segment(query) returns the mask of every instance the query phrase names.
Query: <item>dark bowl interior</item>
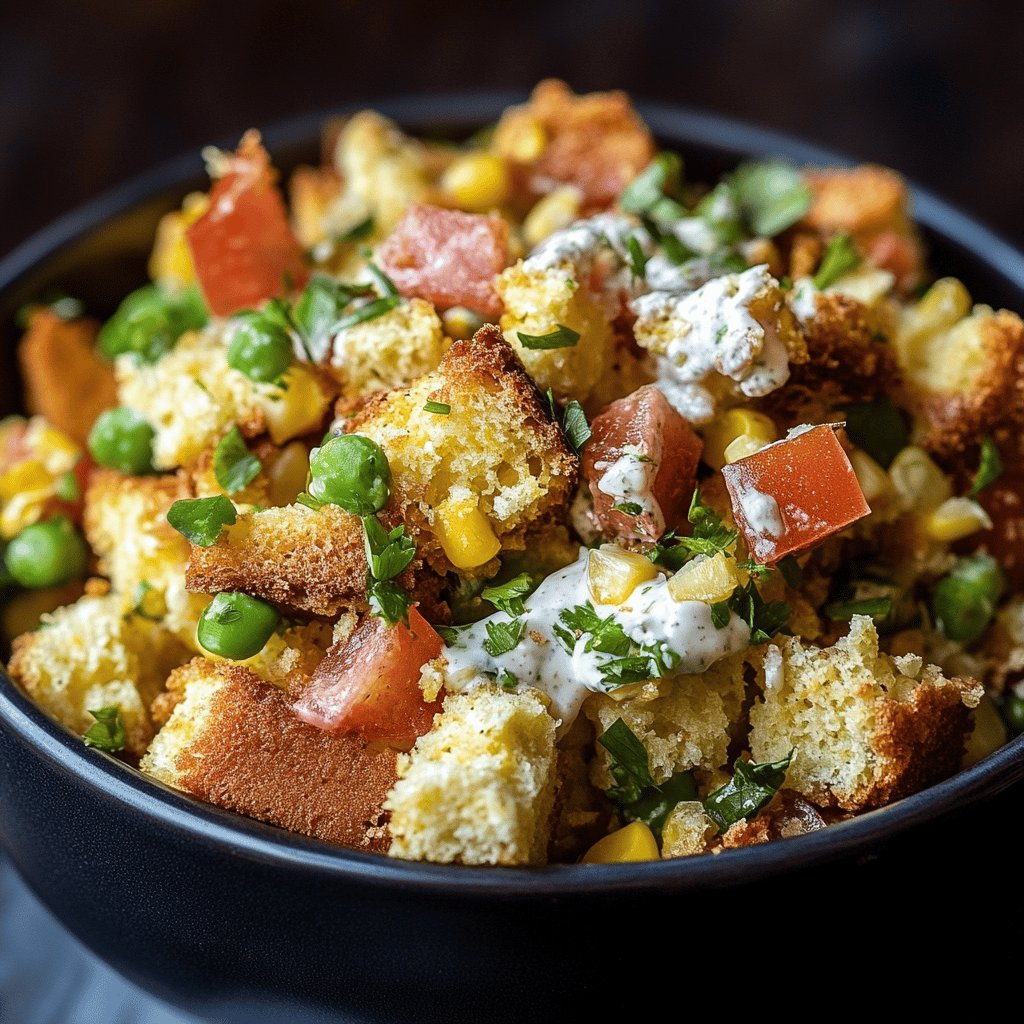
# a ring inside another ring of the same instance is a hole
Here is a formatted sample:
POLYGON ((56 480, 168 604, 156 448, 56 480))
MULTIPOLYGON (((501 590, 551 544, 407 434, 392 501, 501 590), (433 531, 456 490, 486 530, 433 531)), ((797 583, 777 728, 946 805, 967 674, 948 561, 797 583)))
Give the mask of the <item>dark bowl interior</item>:
MULTIPOLYGON (((604 972, 636 962, 620 939, 669 913, 729 924, 704 933, 728 942, 748 906, 774 907, 789 920, 808 900, 838 887, 848 894, 878 889, 877 863, 896 871, 961 828, 970 805, 991 798, 1024 775, 1024 736, 954 778, 888 808, 808 836, 709 857, 634 866, 554 866, 542 869, 472 869, 413 864, 337 849, 220 811, 150 782, 115 759, 84 749, 79 739, 51 722, 0 673, 0 839, 29 885, 73 932, 124 974, 161 996, 220 1021, 452 1020, 552 1018, 602 1004, 604 972)), ((206 186, 199 157, 190 155, 114 191, 62 219, 0 263, 0 412, 18 408, 14 314, 19 307, 55 285, 84 300, 89 312, 106 316, 129 289, 143 282, 154 223, 189 190, 206 186)), ((1024 308, 1024 257, 972 220, 918 190, 917 211, 939 272, 962 277, 977 297, 998 306, 1024 308)), ((809 162, 848 162, 816 147, 754 128, 675 108, 643 106, 641 110, 663 143, 684 153, 690 178, 711 179, 747 155, 776 155, 809 162)), ((461 137, 488 121, 517 96, 486 94, 418 98, 372 104, 415 132, 461 137)), ((282 172, 318 158, 319 113, 270 128, 264 136, 282 172)))

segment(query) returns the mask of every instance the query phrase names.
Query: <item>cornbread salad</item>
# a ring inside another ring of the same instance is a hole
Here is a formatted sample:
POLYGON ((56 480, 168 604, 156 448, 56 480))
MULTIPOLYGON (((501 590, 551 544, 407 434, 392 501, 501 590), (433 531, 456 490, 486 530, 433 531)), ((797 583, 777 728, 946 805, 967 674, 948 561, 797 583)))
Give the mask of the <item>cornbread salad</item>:
POLYGON ((280 182, 255 130, 233 152, 204 152, 212 184, 159 222, 145 284, 99 324, 69 295, 26 308, 20 354, 27 414, 0 421, 0 586, 9 675, 53 718, 82 736, 88 758, 117 755, 155 780, 206 801, 325 841, 402 858, 468 864, 610 863, 684 857, 798 836, 902 798, 984 758, 1024 726, 1024 325, 1016 314, 975 303, 963 282, 930 271, 903 180, 885 167, 796 167, 780 161, 744 162, 715 183, 690 180, 683 155, 661 150, 622 92, 578 95, 552 80, 463 144, 419 141, 371 110, 326 126, 323 161, 280 182))

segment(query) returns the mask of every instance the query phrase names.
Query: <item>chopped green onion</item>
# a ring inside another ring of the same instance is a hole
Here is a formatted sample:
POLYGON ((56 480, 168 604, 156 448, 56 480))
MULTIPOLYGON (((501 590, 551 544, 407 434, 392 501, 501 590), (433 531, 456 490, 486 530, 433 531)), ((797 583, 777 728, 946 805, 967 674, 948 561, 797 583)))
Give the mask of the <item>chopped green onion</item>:
POLYGON ((425 403, 423 407, 424 411, 438 415, 449 415, 451 411, 450 404, 430 400, 425 403))

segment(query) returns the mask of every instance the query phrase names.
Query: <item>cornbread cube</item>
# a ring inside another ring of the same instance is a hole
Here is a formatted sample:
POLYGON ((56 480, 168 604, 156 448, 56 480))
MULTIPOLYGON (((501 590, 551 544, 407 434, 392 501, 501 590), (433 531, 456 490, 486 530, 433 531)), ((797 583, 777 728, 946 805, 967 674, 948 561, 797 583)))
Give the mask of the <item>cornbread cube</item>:
POLYGON ((505 308, 500 324, 505 337, 541 390, 552 388, 558 398, 575 398, 583 403, 593 392, 613 361, 614 343, 613 331, 605 306, 583 282, 577 282, 571 265, 555 268, 530 268, 521 261, 500 274, 496 280, 497 291, 505 308), (519 340, 518 333, 540 336, 551 333, 559 324, 568 327, 581 335, 575 345, 554 349, 527 349, 519 340))
POLYGON ((571 184, 581 189, 586 213, 605 208, 615 201, 627 183, 650 162, 655 153, 654 141, 624 92, 614 91, 575 95, 563 81, 548 79, 536 85, 528 104, 507 108, 496 128, 492 147, 499 154, 521 165, 530 190, 534 195, 551 191, 552 181, 571 184))
POLYGON ((202 331, 189 333, 183 336, 172 351, 152 365, 137 365, 130 356, 117 357, 115 367, 121 403, 139 411, 155 429, 154 466, 166 470, 193 463, 203 451, 214 447, 233 425, 238 424, 244 436, 255 436, 266 428, 262 404, 273 391, 269 386, 256 384, 227 364, 227 328, 212 325, 202 331))
POLYGON ((32 313, 28 328, 19 345, 18 356, 24 382, 26 407, 31 412, 40 414, 81 445, 85 444, 92 424, 101 412, 117 403, 115 381, 111 367, 97 353, 95 346, 99 325, 90 319, 65 320, 48 308, 40 308, 32 313))
MULTIPOLYGON (((675 676, 632 686, 618 698, 598 693, 587 699, 583 710, 600 735, 621 718, 647 749, 651 773, 657 782, 665 781, 675 772, 697 769, 707 773, 726 766, 733 728, 742 720, 747 652, 741 652, 719 660, 702 674, 675 676)), ((609 769, 611 756, 599 743, 591 771, 592 782, 602 790, 616 785, 609 769)))
POLYGON ((661 855, 665 859, 685 857, 707 852, 711 841, 717 831, 717 826, 706 813, 701 801, 682 801, 670 813, 663 826, 661 855))
POLYGON ((331 734, 300 721, 292 712, 287 695, 242 666, 196 658, 173 674, 168 689, 183 693, 165 725, 160 729, 140 765, 143 771, 168 785, 216 805, 297 832, 347 846, 381 852, 389 845, 380 804, 395 780, 395 753, 386 749, 372 750, 357 736, 331 734))
POLYGON ((826 650, 804 645, 793 637, 777 647, 769 646, 758 679, 762 693, 750 711, 750 753, 756 762, 777 761, 796 750, 785 784, 819 806, 855 811, 887 804, 952 774, 959 768, 973 710, 984 692, 977 680, 966 678, 945 679, 936 666, 922 666, 918 656, 892 657, 878 651, 878 634, 870 617, 853 616, 848 634, 826 650))
POLYGON ((383 806, 391 812, 391 857, 465 864, 538 864, 546 861, 551 826, 556 762, 555 724, 537 691, 509 694, 486 684, 470 691, 448 695, 431 731, 420 738, 409 755, 399 756, 399 778, 383 806))
POLYGON ((169 672, 188 658, 190 652, 175 636, 160 626, 137 615, 125 615, 121 599, 114 594, 103 596, 84 596, 76 602, 43 616, 39 629, 16 638, 8 668, 11 675, 41 707, 69 729, 83 734, 95 721, 88 711, 118 704, 126 732, 128 752, 141 755, 153 734, 148 707, 161 689, 169 672))
POLYGON ((342 330, 334 337, 329 364, 330 371, 342 387, 346 399, 363 397, 378 391, 409 385, 418 377, 436 369, 444 350, 444 334, 441 321, 435 309, 429 302, 419 298, 406 301, 382 316, 342 330))

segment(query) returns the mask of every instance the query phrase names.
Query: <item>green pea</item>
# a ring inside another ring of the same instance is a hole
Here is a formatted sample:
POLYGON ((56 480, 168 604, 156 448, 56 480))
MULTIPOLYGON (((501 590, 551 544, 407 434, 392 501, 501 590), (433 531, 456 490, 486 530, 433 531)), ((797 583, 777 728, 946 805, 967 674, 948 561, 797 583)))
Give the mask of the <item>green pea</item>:
POLYGON ((201 328, 207 321, 208 315, 198 288, 193 286, 171 294, 158 285, 151 284, 130 293, 99 332, 98 344, 101 352, 110 360, 120 355, 131 353, 144 363, 155 362, 174 347, 179 337, 188 330, 201 328))
POLYGON ((280 621, 279 613, 268 603, 241 593, 218 593, 200 616, 196 635, 201 646, 210 653, 236 661, 248 659, 259 653, 264 647, 280 621))
POLYGON ((967 644, 973 643, 984 633, 991 621, 1004 586, 1003 573, 995 559, 986 554, 977 554, 957 561, 950 573, 939 582, 932 595, 932 608, 938 626, 949 639, 967 644))
POLYGON ((117 470, 128 475, 139 475, 152 472, 153 443, 155 432, 147 420, 134 410, 127 407, 119 407, 102 413, 96 421, 88 438, 89 451, 97 463, 117 470))
POLYGON ((278 380, 291 364, 293 356, 293 347, 290 337, 281 325, 260 314, 246 314, 237 318, 237 325, 228 349, 227 358, 229 366, 256 382, 272 382, 278 380))
POLYGON ((1003 709, 1003 715, 1010 732, 1015 735, 1024 732, 1024 699, 1011 692, 1006 698, 1003 709))
POLYGON ((390 473, 387 459, 381 448, 369 438, 358 434, 343 434, 330 439, 321 447, 313 450, 310 457, 310 482, 307 491, 319 501, 338 505, 352 514, 362 516, 372 515, 384 507, 388 499, 390 473))
POLYGON ((24 587, 39 589, 61 585, 84 575, 87 561, 87 548, 81 537, 67 518, 60 516, 47 521, 33 524, 26 527, 10 541, 4 553, 4 563, 13 580, 24 587))

